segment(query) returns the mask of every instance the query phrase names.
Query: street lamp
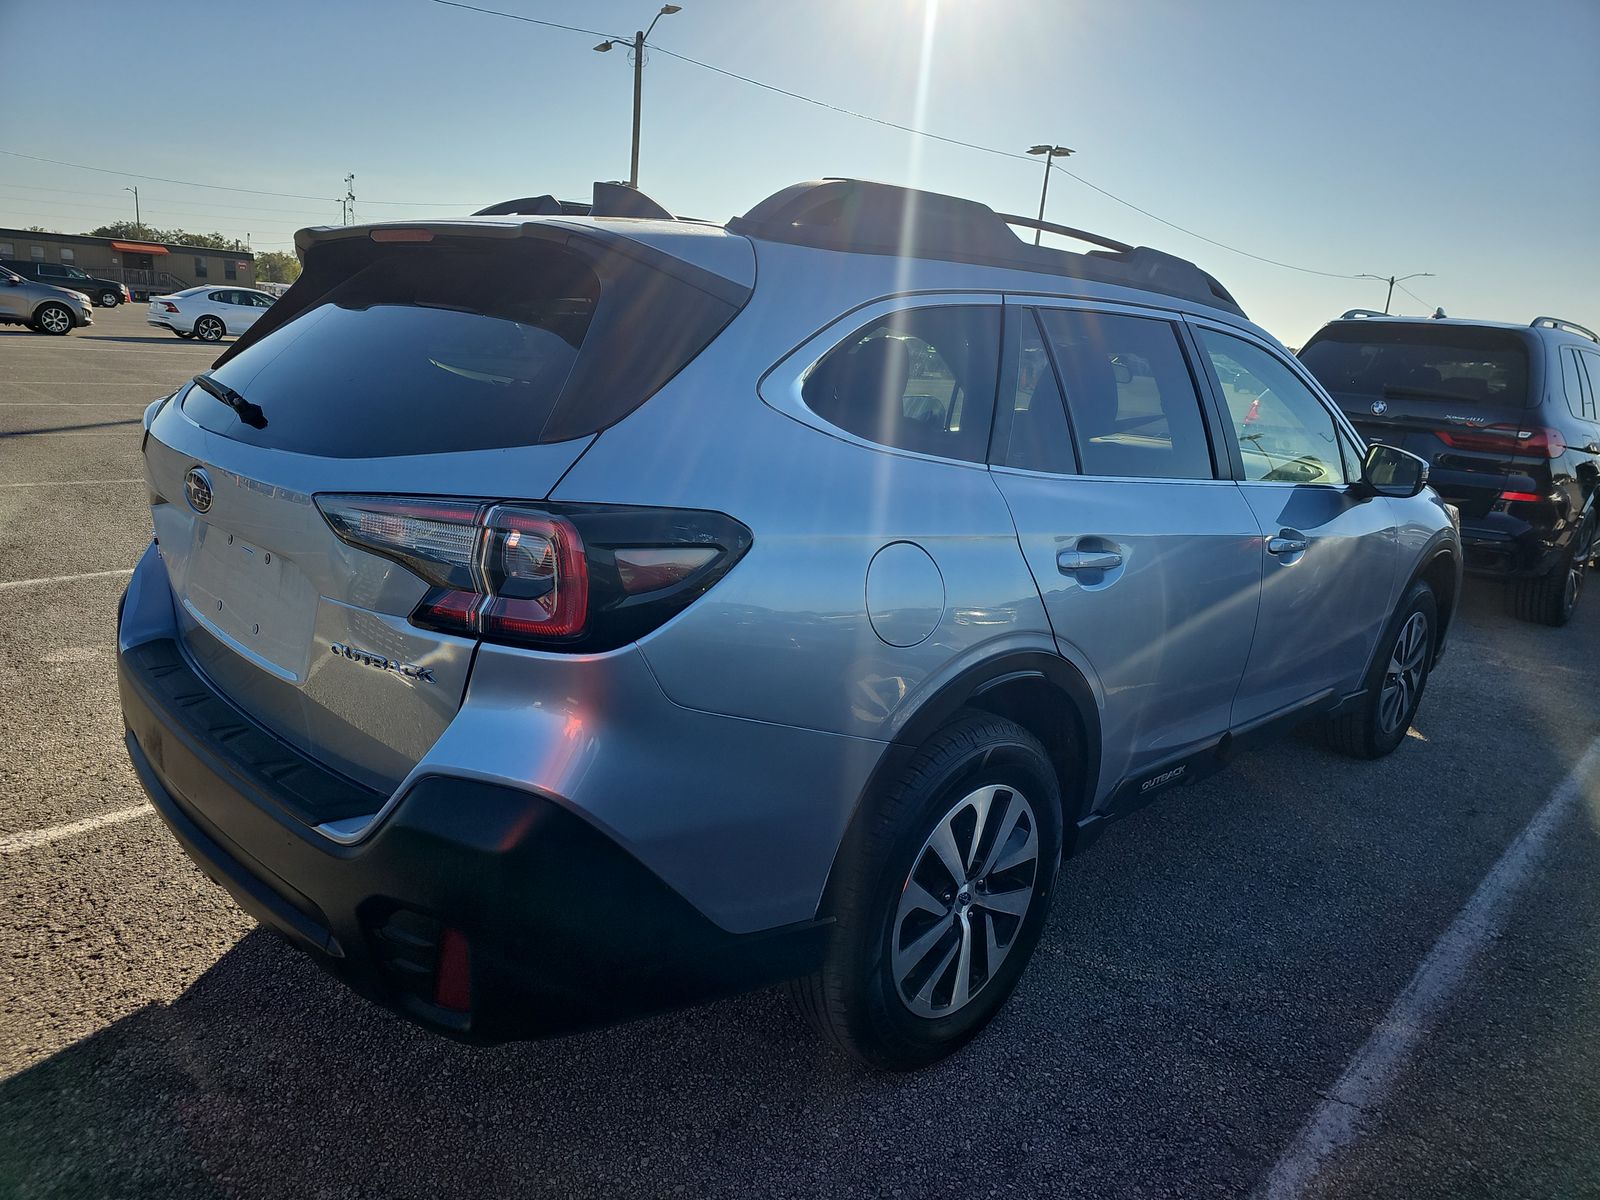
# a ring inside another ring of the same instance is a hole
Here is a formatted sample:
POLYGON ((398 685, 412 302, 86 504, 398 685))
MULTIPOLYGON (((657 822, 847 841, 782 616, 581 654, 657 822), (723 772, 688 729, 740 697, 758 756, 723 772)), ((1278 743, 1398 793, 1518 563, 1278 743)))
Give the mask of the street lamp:
POLYGON ((125 186, 123 190, 130 191, 134 196, 136 212, 136 237, 143 238, 142 223, 140 216, 138 190, 136 186, 125 186))
MULTIPOLYGON (((1044 220, 1046 199, 1048 191, 1051 163, 1054 158, 1070 156, 1075 152, 1065 146, 1043 144, 1031 147, 1026 153, 1043 156, 1045 167, 1038 218, 1041 225, 1044 220)), ((1035 246, 1040 244, 1042 230, 1036 228, 1035 237, 1035 246)))
POLYGON ((1388 292, 1385 305, 1384 313, 1388 315, 1394 289, 1397 284, 1414 278, 1433 277, 1433 273, 1421 272, 1401 277, 1391 276, 1386 277, 1379 275, 1367 273, 1359 274, 1357 278, 1371 278, 1388 284, 1388 292))
MULTIPOLYGON (((681 5, 664 4, 646 29, 636 33, 632 43, 632 59, 634 70, 632 143, 629 186, 637 190, 640 135, 642 84, 642 73, 646 40, 661 17, 681 12, 681 5)), ((616 44, 616 39, 608 39, 592 48, 598 52, 609 52, 616 44)))

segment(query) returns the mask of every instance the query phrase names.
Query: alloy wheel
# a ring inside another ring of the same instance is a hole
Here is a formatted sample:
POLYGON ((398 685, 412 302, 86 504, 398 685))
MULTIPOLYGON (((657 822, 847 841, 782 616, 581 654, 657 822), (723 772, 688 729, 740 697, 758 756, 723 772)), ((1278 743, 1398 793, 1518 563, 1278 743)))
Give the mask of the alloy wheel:
POLYGON ((1423 612, 1414 612, 1403 626, 1397 639, 1385 675, 1380 695, 1378 715, 1381 732, 1386 735, 1394 733, 1409 716, 1420 693, 1425 674, 1427 653, 1430 644, 1428 619, 1423 612))
POLYGON ((60 335, 68 332, 72 326, 72 319, 67 310, 58 306, 52 305, 45 308, 39 315, 38 319, 39 323, 48 333, 60 335))
POLYGON ((203 318, 195 325, 195 333, 202 340, 209 342, 219 341, 223 333, 222 327, 219 322, 211 318, 203 318))
POLYGON ((919 850, 903 886, 890 933, 890 965, 898 996, 911 1012, 926 1019, 949 1017, 965 1007, 996 974, 1014 944, 1032 903, 1039 864, 1038 826, 1033 809, 1023 793, 1007 785, 991 784, 966 794, 940 819, 919 850))

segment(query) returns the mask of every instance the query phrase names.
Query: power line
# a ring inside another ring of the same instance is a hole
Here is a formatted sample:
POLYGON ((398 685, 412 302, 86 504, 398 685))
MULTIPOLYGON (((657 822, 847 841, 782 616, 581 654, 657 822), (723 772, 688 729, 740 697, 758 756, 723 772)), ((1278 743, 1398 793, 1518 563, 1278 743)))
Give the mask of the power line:
POLYGON ((1402 284, 1397 282, 1396 287, 1414 300, 1421 304, 1426 308, 1431 308, 1436 307, 1424 300, 1402 284))
MULTIPOLYGON (((687 64, 770 92, 842 115, 942 143, 1021 161, 1031 161, 1027 155, 944 135, 857 111, 735 72, 652 43, 650 49, 687 64)), ((1254 260, 1285 269, 1327 278, 1346 279, 1359 278, 1358 274, 1332 272, 1301 266, 1251 252, 1207 236, 1159 216, 1071 171, 1052 163, 1055 169, 1103 196, 1165 226, 1207 243, 1254 260)), ((457 0, 431 0, 438 4, 518 21, 608 38, 617 36, 462 3, 457 0)))

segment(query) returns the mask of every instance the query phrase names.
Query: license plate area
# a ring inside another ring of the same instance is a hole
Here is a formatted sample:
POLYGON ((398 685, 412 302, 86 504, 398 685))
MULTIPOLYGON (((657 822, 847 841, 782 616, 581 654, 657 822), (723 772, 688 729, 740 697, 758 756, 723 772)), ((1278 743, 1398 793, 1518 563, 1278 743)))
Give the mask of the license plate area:
POLYGON ((217 527, 197 520, 182 600, 187 612, 223 642, 278 677, 297 684, 305 679, 317 605, 316 591, 291 560, 217 527))

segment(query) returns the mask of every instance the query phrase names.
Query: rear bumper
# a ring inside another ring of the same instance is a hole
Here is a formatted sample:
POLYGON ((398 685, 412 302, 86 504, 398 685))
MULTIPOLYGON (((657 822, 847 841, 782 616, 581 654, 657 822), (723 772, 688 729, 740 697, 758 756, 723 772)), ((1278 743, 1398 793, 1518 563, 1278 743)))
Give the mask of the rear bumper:
POLYGON ((1540 575, 1552 569, 1557 563, 1564 548, 1551 529, 1513 518, 1506 514, 1492 514, 1482 519, 1462 519, 1461 536, 1466 571, 1474 575, 1507 578, 1540 575))
POLYGON ((355 846, 339 845, 317 835, 288 812, 302 803, 316 766, 277 742, 272 763, 263 763, 258 730, 220 699, 168 640, 153 640, 119 651, 119 681, 129 757, 151 802, 191 858, 246 909, 367 998, 453 1037, 488 1042, 566 1032, 691 1003, 806 972, 820 960, 826 928, 815 921, 756 934, 728 934, 603 833, 565 808, 533 792, 461 778, 424 777, 410 786, 373 836, 355 846), (439 1004, 439 954, 444 929, 457 930, 468 946, 469 1001, 439 1004))

